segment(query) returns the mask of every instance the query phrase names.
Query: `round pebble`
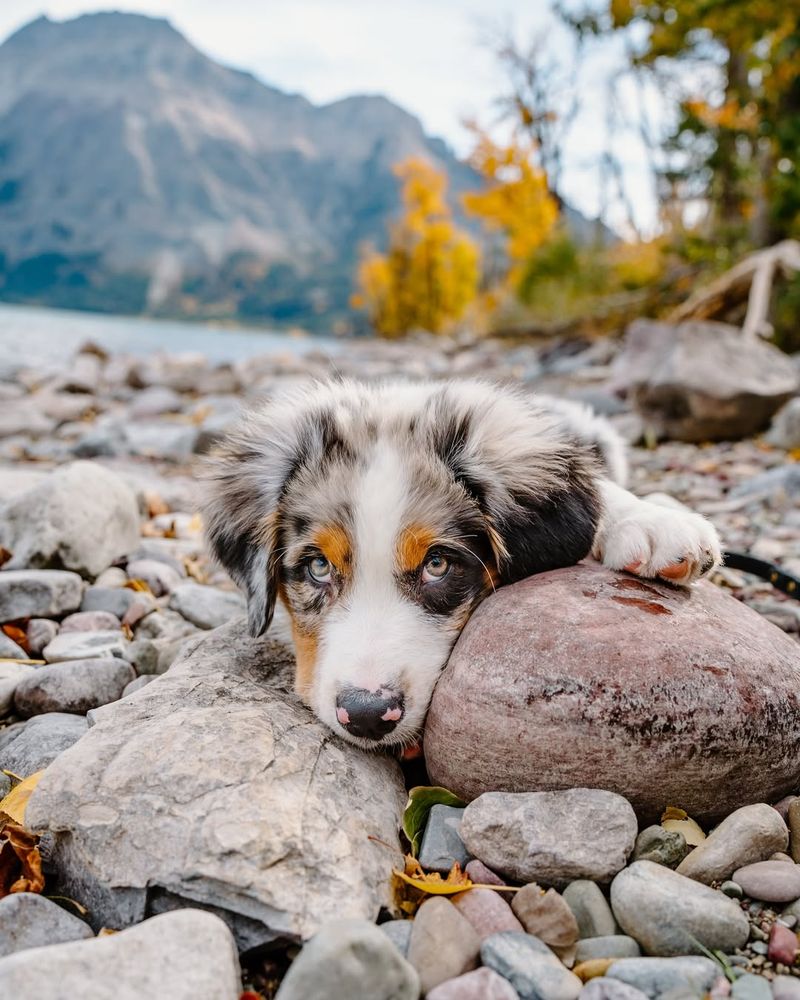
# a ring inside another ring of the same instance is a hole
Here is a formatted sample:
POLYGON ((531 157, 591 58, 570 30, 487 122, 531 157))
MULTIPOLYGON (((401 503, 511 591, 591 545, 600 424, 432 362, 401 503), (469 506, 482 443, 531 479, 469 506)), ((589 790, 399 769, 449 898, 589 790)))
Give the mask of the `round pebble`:
POLYGON ((787 902, 800 898, 800 866, 780 861, 762 861, 742 867, 733 873, 733 880, 741 886, 744 893, 758 900, 770 902, 787 902))

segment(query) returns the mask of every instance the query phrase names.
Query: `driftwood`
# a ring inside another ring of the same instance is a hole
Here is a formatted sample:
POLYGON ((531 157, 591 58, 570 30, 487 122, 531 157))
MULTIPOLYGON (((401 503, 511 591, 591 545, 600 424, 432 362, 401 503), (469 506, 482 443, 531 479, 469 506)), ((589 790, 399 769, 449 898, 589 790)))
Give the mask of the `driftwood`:
POLYGON ((743 333, 748 336, 770 337, 774 331, 768 319, 773 280, 779 275, 787 277, 800 270, 800 241, 786 240, 773 246, 750 254, 735 266, 705 287, 700 289, 667 316, 669 322, 723 318, 735 308, 747 301, 747 309, 742 328, 743 333))

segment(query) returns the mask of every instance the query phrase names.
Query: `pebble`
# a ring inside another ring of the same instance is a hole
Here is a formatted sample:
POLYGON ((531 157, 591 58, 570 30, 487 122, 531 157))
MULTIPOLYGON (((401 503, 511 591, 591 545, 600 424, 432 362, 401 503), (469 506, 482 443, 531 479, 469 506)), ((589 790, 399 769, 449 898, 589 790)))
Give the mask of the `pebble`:
POLYGON ((531 883, 521 888, 512 898, 511 908, 521 922, 525 931, 538 938, 551 947, 561 949, 571 947, 578 939, 579 933, 578 924, 572 911, 563 897, 553 889, 543 890, 537 883, 531 883))
POLYGON ((163 561, 152 559, 139 559, 128 563, 127 568, 128 576, 132 579, 140 579, 145 582, 154 596, 159 597, 170 593, 182 582, 183 576, 163 561))
POLYGON ((632 857, 633 860, 648 860, 674 869, 685 857, 688 849, 684 835, 678 831, 669 831, 658 825, 654 825, 646 828, 637 836, 632 857))
POLYGON ((185 908, 155 916, 125 930, 84 941, 74 941, 18 952, 0 960, 0 996, 41 1000, 88 999, 141 1000, 148 998, 237 1000, 241 992, 240 970, 234 939, 224 922, 218 917, 202 910, 185 908))
POLYGON ((419 862, 423 868, 440 872, 444 874, 448 873, 456 861, 464 869, 471 857, 460 836, 460 827, 464 812, 463 808, 455 807, 438 803, 433 805, 429 812, 419 851, 419 862))
POLYGON ((592 979, 585 984, 579 995, 579 1000, 646 1000, 647 994, 620 980, 609 978, 605 976, 592 979))
POLYGON ((481 940, 494 933, 505 931, 516 931, 521 932, 525 929, 517 918, 509 905, 500 893, 488 888, 474 888, 450 897, 453 904, 462 916, 466 918, 477 932, 481 940))
POLYGON ((695 996, 705 994, 717 978, 719 971, 717 963, 707 958, 698 956, 654 958, 655 957, 621 959, 613 963, 606 973, 606 977, 619 980, 639 990, 651 998, 657 998, 671 990, 678 988, 691 990, 695 996))
POLYGON ((481 885, 490 885, 505 886, 507 883, 478 859, 472 859, 466 865, 464 871, 474 884, 481 885))
POLYGON ((9 713, 12 706, 15 690, 22 680, 33 672, 34 668, 25 664, 5 663, 0 663, 0 718, 9 713))
POLYGON ((732 880, 727 880, 721 883, 720 889, 723 893, 731 898, 738 899, 742 898, 743 894, 742 887, 732 880))
POLYGON ((521 882, 540 882, 557 887, 579 878, 608 881, 623 867, 633 848, 637 830, 637 822, 632 807, 622 796, 604 790, 579 788, 562 791, 518 793, 488 792, 479 796, 466 807, 461 826, 461 836, 468 850, 491 868, 521 882), (602 831, 602 837, 587 836, 588 831, 602 831))
POLYGON ((49 713, 74 713, 83 715, 91 709, 116 701, 121 697, 125 686, 135 679, 135 671, 126 661, 114 658, 93 658, 80 660, 71 660, 51 666, 39 668, 23 680, 16 688, 14 700, 16 710, 22 717, 37 716, 49 713))
POLYGON ((484 940, 480 952, 483 965, 490 968, 509 981, 522 1000, 576 1000, 583 986, 582 981, 575 975, 564 967, 546 946, 536 938, 528 934, 513 932, 504 932, 489 936, 484 940))
POLYGON ((777 810, 762 802, 737 809, 722 821, 705 840, 693 849, 677 868, 678 873, 707 884, 728 879, 734 871, 746 865, 768 859, 774 852, 787 850, 789 840, 789 830, 777 810))
POLYGON ((787 808, 786 820, 790 831, 790 850, 792 859, 796 862, 800 862, 800 798, 793 797, 787 808))
POLYGON ((107 611, 81 611, 72 614, 63 619, 60 626, 60 633, 107 631, 121 630, 121 621, 117 616, 107 611))
POLYGON ((624 935, 611 935, 586 939, 578 942, 576 950, 576 963, 598 959, 611 958, 609 959, 638 957, 642 954, 638 944, 632 937, 624 935))
POLYGON ((481 939, 471 924, 447 898, 434 896, 423 901, 414 919, 408 951, 408 960, 417 971, 423 993, 427 993, 442 982, 456 977, 475 968, 481 951, 481 939))
POLYGON ((124 698, 146 686, 152 681, 156 679, 156 675, 143 675, 136 678, 128 683, 123 690, 121 697, 124 698))
POLYGON ((788 795, 777 802, 773 804, 773 808, 778 812, 783 820, 788 823, 788 811, 791 804, 796 801, 800 801, 800 797, 796 795, 788 795))
POLYGON ((28 621, 26 632, 27 643, 30 656, 34 658, 39 658, 42 651, 55 637, 59 630, 59 626, 56 622, 46 618, 33 618, 28 621))
POLYGON ((19 570, 4 570, 0 575, 0 623, 29 618, 43 618, 58 617, 79 607, 83 590, 83 584, 80 575, 68 571, 23 569, 19 570))
POLYGON ((774 1000, 800 1000, 800 981, 797 977, 786 975, 778 975, 772 981, 772 993, 774 1000))
POLYGON ((0 900, 0 958, 25 949, 94 937, 93 932, 86 923, 45 897, 35 893, 20 892, 11 894, 0 900))
POLYGON ((243 615, 246 611, 244 598, 240 594, 221 590, 208 586, 191 582, 183 582, 172 591, 168 606, 201 629, 212 629, 220 626, 233 618, 243 615))
POLYGON ((458 977, 445 981, 427 994, 427 1000, 519 1000, 519 995, 510 983, 491 969, 483 967, 458 977))
POLYGON ((770 984, 763 976, 752 974, 745 974, 735 980, 732 986, 731 994, 734 1000, 773 1000, 770 984))
POLYGON ((104 570, 97 577, 94 582, 94 586, 105 588, 109 588, 122 587, 126 582, 128 578, 124 570, 119 567, 113 566, 104 570))
POLYGON ((381 1000, 417 1000, 420 990, 420 981, 414 969, 400 953, 387 935, 371 922, 357 919, 345 919, 328 922, 306 943, 290 967, 276 995, 276 1000, 331 1000, 335 997, 347 998, 366 997, 381 1000))
POLYGON ((727 952, 742 946, 748 939, 750 929, 748 919, 736 903, 718 891, 652 862, 637 861, 620 873, 611 885, 611 904, 616 919, 625 932, 636 940, 647 954, 657 956, 675 956, 696 954, 700 946, 727 952))
POLYGON ((74 744, 88 729, 88 723, 84 717, 57 712, 38 716, 29 720, 11 741, 0 749, 0 771, 7 770, 24 778, 46 767, 62 752, 74 744))
POLYGON ((379 929, 386 934, 401 954, 407 958, 408 949, 413 923, 411 920, 403 919, 390 920, 378 925, 379 929))
POLYGON ((800 898, 800 865, 791 865, 778 861, 762 861, 739 868, 733 875, 733 880, 741 886, 745 894, 759 900, 778 903, 785 903, 800 898))
POLYGON ((612 936, 618 933, 618 927, 610 906, 598 884, 588 880, 576 880, 565 888, 562 895, 573 913, 577 922, 580 939, 602 936, 612 936))
POLYGON ((797 957, 799 948, 797 934, 777 921, 770 930, 767 953, 770 960, 788 965, 792 965, 797 957))
POLYGON ((114 631, 60 632, 43 650, 42 656, 49 664, 67 661, 114 657, 125 658, 128 642, 119 630, 114 631))
POLYGON ((81 603, 81 611, 105 611, 112 614, 121 621, 125 620, 126 615, 133 605, 141 604, 152 610, 156 607, 155 601, 150 595, 121 587, 104 587, 94 586, 88 588, 81 603))

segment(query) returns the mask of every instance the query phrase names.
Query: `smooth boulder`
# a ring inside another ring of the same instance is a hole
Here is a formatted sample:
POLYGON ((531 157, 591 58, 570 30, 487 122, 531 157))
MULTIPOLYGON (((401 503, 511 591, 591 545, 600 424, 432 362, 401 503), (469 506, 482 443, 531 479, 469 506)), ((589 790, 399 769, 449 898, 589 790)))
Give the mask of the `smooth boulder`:
POLYGON ((230 933, 220 918, 197 909, 187 909, 179 912, 156 916, 130 929, 89 940, 55 944, 27 949, 0 959, 0 996, 44 1000, 85 997, 94 1000, 138 1000, 161 997, 179 1000, 238 1000, 241 990, 238 956, 230 933))
POLYGON ((466 806, 461 826, 461 835, 469 851, 494 870, 521 882, 538 882, 548 886, 561 887, 578 878, 608 883, 624 866, 635 842, 637 828, 636 817, 629 803, 614 793, 592 788, 575 788, 556 792, 506 793, 485 793, 466 806))
POLYGON ((468 801, 487 791, 536 791, 590 786, 615 791, 629 800, 643 822, 657 822, 665 806, 677 803, 702 822, 718 819, 751 802, 773 802, 800 785, 800 699, 800 647, 787 635, 721 589, 703 581, 687 591, 608 570, 589 560, 579 565, 538 575, 499 590, 480 605, 465 627, 435 688, 423 739, 430 779, 468 801))
POLYGON ((737 810, 728 817, 677 866, 678 873, 707 884, 724 881, 737 869, 749 864, 769 859, 774 853, 786 851, 789 845, 789 832, 786 824, 776 810, 764 803, 756 803, 737 810))
POLYGON ((189 643, 169 672, 127 698, 91 712, 92 726, 84 738, 50 765, 29 802, 25 820, 32 829, 52 834, 52 863, 61 893, 88 905, 94 926, 124 927, 150 914, 194 902, 224 915, 242 948, 310 937, 327 919, 352 917, 374 920, 390 899, 390 872, 396 856, 381 843, 398 845, 397 833, 406 796, 398 764, 390 758, 367 754, 339 740, 292 694, 292 653, 281 639, 277 621, 264 640, 244 638, 243 622, 238 622, 189 643))
POLYGON ((736 439, 752 435, 765 428, 774 414, 798 391, 798 372, 791 359, 777 348, 759 338, 744 336, 739 328, 722 323, 690 321, 673 325, 640 318, 627 328, 623 350, 614 363, 619 385, 626 388, 630 399, 648 427, 661 437, 690 442, 736 439))
POLYGON ((37 716, 47 713, 74 713, 83 715, 92 709, 115 701, 121 697, 125 687, 135 679, 136 675, 132 667, 123 660, 112 658, 72 660, 34 670, 17 685, 14 695, 14 703, 18 714, 23 717, 37 716))
POLYGON ((703 953, 703 949, 732 953, 746 943, 750 931, 748 919, 737 903, 718 890, 711 888, 650 861, 637 861, 616 876, 611 886, 611 903, 615 918, 625 933, 636 940, 649 956, 670 957, 703 953))
POLYGON ((81 578, 77 573, 55 570, 9 570, 0 571, 0 622, 7 622, 19 619, 60 616, 79 607, 82 599, 83 587, 81 578))

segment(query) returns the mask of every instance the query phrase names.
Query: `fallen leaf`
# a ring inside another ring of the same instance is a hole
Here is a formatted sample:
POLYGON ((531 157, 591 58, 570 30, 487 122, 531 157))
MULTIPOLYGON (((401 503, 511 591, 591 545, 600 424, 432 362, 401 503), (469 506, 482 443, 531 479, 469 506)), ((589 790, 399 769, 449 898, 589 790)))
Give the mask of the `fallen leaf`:
POLYGON ((617 959, 611 959, 606 958, 587 960, 575 966, 572 971, 576 975, 585 983, 594 978, 604 976, 606 972, 617 959))
POLYGON ((27 635, 27 631, 14 624, 3 624, 2 630, 8 638, 15 642, 26 652, 28 652, 27 635))
POLYGON ((44 887, 44 879, 41 866, 41 858, 38 846, 38 837, 13 822, 5 825, 0 835, 0 899, 12 893, 21 892, 31 892, 40 893, 44 887))
POLYGON ((201 560, 188 556, 183 556, 183 562, 184 568, 188 577, 202 584, 207 584, 209 579, 209 575, 203 567, 201 560))
POLYGON ((157 492, 147 489, 144 493, 144 502, 148 517, 153 518, 161 514, 169 513, 170 507, 157 492))
POLYGON ((419 842, 428 818, 429 813, 433 805, 440 804, 458 807, 464 807, 466 803, 444 787, 438 786, 416 786, 410 790, 408 799, 403 813, 402 828, 411 846, 412 855, 416 857, 419 850, 419 842))
POLYGON ((122 586, 126 589, 129 589, 136 592, 141 592, 149 594, 153 594, 147 582, 139 578, 132 578, 127 580, 122 586))
POLYGON ((689 846, 696 847, 706 839, 706 835, 697 822, 693 819, 683 810, 676 807, 668 806, 661 817, 661 826, 668 831, 681 833, 689 846))
POLYGON ((29 798, 44 772, 44 768, 19 782, 0 802, 0 814, 4 814, 14 823, 24 826, 25 818, 25 812, 29 798))
POLYGON ((4 547, 0 545, 0 566, 4 565, 7 562, 13 557, 13 553, 4 547))
POLYGON ((472 881, 462 870, 457 861, 444 880, 439 872, 425 872, 420 866, 417 860, 410 855, 406 855, 405 872, 394 868, 393 873, 403 881, 417 889, 429 894, 440 895, 449 895, 464 891, 473 887, 472 881))

